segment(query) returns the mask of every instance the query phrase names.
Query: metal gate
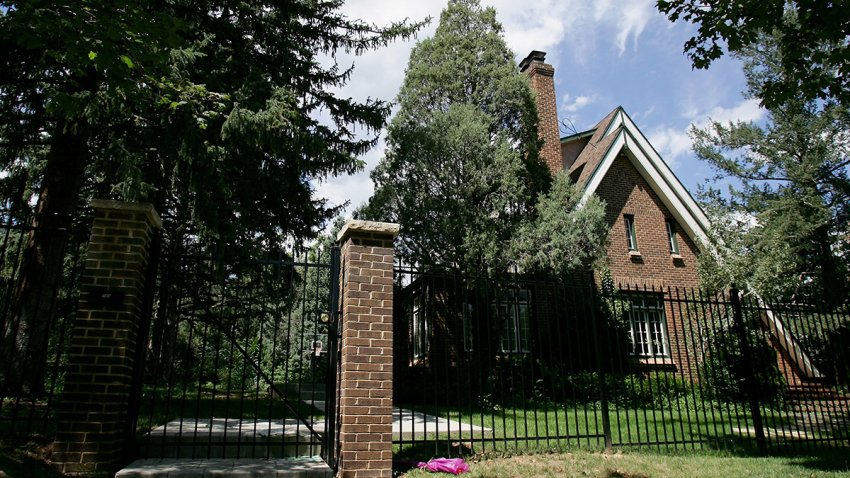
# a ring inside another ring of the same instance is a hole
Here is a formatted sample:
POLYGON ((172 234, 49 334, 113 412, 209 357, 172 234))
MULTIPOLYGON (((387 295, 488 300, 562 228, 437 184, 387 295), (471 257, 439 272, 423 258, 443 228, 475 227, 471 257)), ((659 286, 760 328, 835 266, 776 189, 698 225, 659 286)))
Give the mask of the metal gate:
POLYGON ((185 255, 160 257, 149 322, 139 358, 143 361, 136 385, 138 397, 133 430, 136 456, 143 458, 277 458, 320 455, 333 468, 335 464, 336 409, 335 402, 338 355, 339 248, 322 251, 318 249, 257 259, 224 260, 185 255))

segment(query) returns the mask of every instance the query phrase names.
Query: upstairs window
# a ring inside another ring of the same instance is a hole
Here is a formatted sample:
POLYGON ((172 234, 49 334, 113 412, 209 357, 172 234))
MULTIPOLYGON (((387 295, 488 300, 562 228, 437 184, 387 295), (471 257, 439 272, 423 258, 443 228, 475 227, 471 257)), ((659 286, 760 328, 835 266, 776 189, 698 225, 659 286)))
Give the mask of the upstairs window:
POLYGON ((666 222, 666 227, 668 239, 668 242, 671 254, 679 254, 680 252, 678 243, 677 238, 677 232, 675 222, 669 219, 666 222))
POLYGON ((627 241, 628 251, 637 251, 638 247, 635 230, 634 217, 633 215, 628 215, 624 215, 624 221, 627 241))

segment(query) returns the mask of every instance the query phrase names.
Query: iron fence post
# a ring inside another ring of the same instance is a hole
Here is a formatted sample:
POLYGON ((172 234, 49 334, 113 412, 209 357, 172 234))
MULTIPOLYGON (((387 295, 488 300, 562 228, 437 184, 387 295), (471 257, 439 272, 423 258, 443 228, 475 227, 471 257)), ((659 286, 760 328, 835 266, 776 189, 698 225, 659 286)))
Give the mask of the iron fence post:
POLYGON ((337 462, 335 454, 336 436, 336 397, 337 389, 339 341, 340 336, 339 323, 340 307, 339 294, 341 277, 340 276, 340 251, 339 247, 332 247, 331 252, 330 285, 329 310, 330 315, 328 323, 328 369, 326 381, 325 437, 323 447, 323 457, 336 474, 337 468, 337 462))
POLYGON ((596 289, 593 273, 591 273, 589 286, 590 288, 590 312, 593 323, 593 339, 599 379, 601 409, 605 448, 606 451, 612 451, 613 443, 611 428, 610 424, 609 407, 607 392, 605 367, 603 363, 603 355, 601 349, 601 344, 599 338, 599 331, 603 324, 604 316, 597 317, 596 311, 597 307, 601 305, 596 289))
POLYGON ((757 396, 758 385, 756 381, 753 365, 751 352, 746 328, 743 317, 742 306, 739 294, 739 290, 733 285, 730 291, 730 295, 733 308, 733 316, 736 330, 741 346, 746 376, 746 390, 755 430, 756 440, 759 451, 763 455, 767 453, 767 444, 763 426, 760 405, 757 396))
POLYGON ((133 364, 133 372, 128 407, 129 412, 127 416, 128 420, 126 426, 126 442, 128 446, 125 450, 125 461, 129 462, 135 457, 136 449, 136 431, 143 395, 143 387, 146 363, 148 341, 150 332, 159 267, 159 262, 162 245, 162 231, 158 229, 153 232, 149 249, 149 259, 145 273, 144 296, 142 302, 141 320, 139 326, 137 347, 133 364))

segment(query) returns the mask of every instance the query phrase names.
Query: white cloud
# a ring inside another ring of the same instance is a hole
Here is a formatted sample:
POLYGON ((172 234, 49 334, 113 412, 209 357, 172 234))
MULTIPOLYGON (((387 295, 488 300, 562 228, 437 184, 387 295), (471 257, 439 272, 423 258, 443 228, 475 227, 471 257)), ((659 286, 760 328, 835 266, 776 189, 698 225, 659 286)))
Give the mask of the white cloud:
POLYGON ((547 51, 549 59, 558 56, 560 45, 574 28, 577 22, 576 12, 579 2, 575 0, 540 0, 532 2, 528 1, 504 0, 484 0, 484 4, 496 8, 499 20, 504 28, 506 43, 520 59, 533 50, 547 51))
POLYGON ((726 108, 715 106, 706 114, 706 118, 702 120, 702 126, 706 125, 709 119, 723 123, 739 121, 749 122, 750 121, 759 121, 764 118, 765 110, 760 107, 758 100, 752 99, 747 99, 732 108, 726 108))
POLYGON ((719 106, 715 106, 707 112, 699 112, 690 106, 686 112, 689 122, 685 128, 679 129, 667 126, 662 126, 654 130, 649 136, 650 142, 658 151, 671 168, 675 169, 679 164, 679 159, 690 152, 692 148, 692 142, 688 132, 691 127, 704 128, 712 121, 724 123, 740 121, 746 122, 753 121, 758 122, 764 118, 765 110, 760 107, 757 100, 747 99, 729 108, 719 106))
POLYGON ((681 130, 668 127, 661 127, 649 134, 649 141, 655 148, 670 168, 675 170, 680 165, 679 158, 690 152, 692 148, 692 142, 686 131, 681 130))
POLYGON ((626 4, 619 13, 617 24, 618 28, 618 33, 616 39, 616 43, 620 56, 625 52, 628 40, 632 39, 633 50, 637 50, 637 46, 638 38, 644 30, 647 24, 652 17, 657 14, 654 7, 654 2, 648 0, 636 1, 633 0, 628 2, 622 2, 626 4))
POLYGON ((568 93, 562 97, 561 108, 563 112, 570 113, 574 113, 595 101, 595 96, 587 96, 581 95, 573 98, 568 93))

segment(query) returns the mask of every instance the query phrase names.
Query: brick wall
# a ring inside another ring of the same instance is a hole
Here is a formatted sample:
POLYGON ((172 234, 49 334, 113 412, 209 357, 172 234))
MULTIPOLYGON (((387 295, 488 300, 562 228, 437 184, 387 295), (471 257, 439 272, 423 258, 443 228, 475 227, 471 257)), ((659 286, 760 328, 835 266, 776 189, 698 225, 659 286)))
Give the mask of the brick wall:
POLYGON ((126 448, 128 408, 145 289, 149 244, 161 221, 151 206, 111 201, 92 201, 95 214, 75 326, 70 341, 70 348, 59 412, 59 424, 51 460, 60 471, 67 474, 90 474, 112 472, 121 464, 126 448))
POLYGON ((393 241, 398 232, 398 225, 363 221, 349 221, 337 237, 341 247, 342 298, 339 403, 339 475, 345 478, 392 477, 393 310, 393 241))
MULTIPOLYGON (((671 254, 665 220, 674 218, 655 192, 625 156, 620 155, 614 162, 596 191, 597 195, 606 202, 606 221, 610 229, 607 251, 611 273, 616 283, 633 289, 665 291, 669 288, 699 289, 699 279, 697 267, 698 248, 691 238, 682 232, 681 226, 677 231, 679 251, 678 258, 671 254), (633 214, 639 256, 629 254, 624 217, 633 214)), ((689 375, 697 357, 691 352, 686 359, 676 359, 687 355, 683 352, 686 340, 692 348, 690 334, 683 329, 683 321, 688 319, 675 304, 667 303, 665 313, 672 358, 678 370, 689 375)))

